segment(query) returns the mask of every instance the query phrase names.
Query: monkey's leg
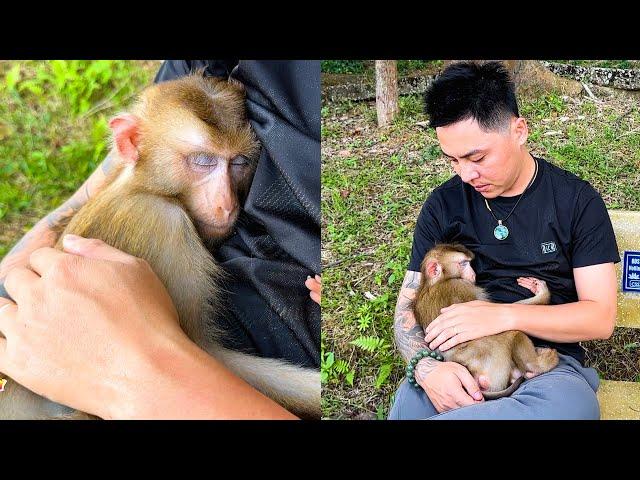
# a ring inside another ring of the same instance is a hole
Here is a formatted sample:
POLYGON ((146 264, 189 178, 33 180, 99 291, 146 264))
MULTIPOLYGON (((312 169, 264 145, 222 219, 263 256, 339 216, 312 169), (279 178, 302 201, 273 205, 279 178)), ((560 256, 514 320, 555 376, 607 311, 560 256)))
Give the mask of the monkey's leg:
POLYGON ((521 332, 517 332, 513 342, 512 357, 514 362, 519 370, 524 373, 527 379, 537 375, 548 372, 558 364, 558 355, 556 349, 546 348, 535 348, 527 335, 521 332))

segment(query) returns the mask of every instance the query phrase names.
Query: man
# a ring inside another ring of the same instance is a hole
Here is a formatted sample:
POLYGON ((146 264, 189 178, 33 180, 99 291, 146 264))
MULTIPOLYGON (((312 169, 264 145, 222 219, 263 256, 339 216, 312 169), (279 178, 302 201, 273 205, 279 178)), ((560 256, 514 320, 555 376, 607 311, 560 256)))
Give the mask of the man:
MULTIPOLYGON (((105 418, 292 418, 286 411, 231 374, 176 330, 177 317, 156 277, 132 257, 99 242, 65 238, 65 250, 76 258, 45 248, 56 244, 56 227, 85 204, 89 196, 104 186, 105 176, 113 166, 108 158, 69 201, 35 226, 0 263, 0 281, 18 305, 0 298, 0 330, 8 339, 0 338, 0 370, 39 394, 56 401, 105 418), (70 318, 82 319, 79 325, 65 321, 70 318), (55 372, 74 372, 61 378, 55 372), (160 333, 151 323, 165 326, 160 333), (29 327, 19 331, 14 327, 24 324, 29 327), (28 353, 29 363, 19 360, 28 353)), ((300 61, 257 62, 232 60, 210 61, 165 61, 155 81, 166 81, 198 70, 201 74, 234 78, 246 86, 248 118, 263 147, 255 176, 235 233, 215 253, 228 275, 224 287, 228 294, 227 317, 219 319, 229 347, 289 361, 299 365, 318 368, 320 340, 319 277, 311 277, 320 270, 320 62, 300 61)))
POLYGON ((528 128, 525 119, 519 116, 514 84, 502 64, 463 62, 450 65, 433 83, 426 95, 426 110, 441 147, 457 175, 433 191, 422 208, 415 229, 411 260, 399 294, 394 321, 396 345, 407 363, 422 348, 446 350, 463 342, 509 330, 520 330, 530 336, 536 346, 556 347, 560 355, 559 365, 550 372, 525 381, 510 397, 484 402, 480 386, 466 368, 456 363, 423 358, 416 366, 415 377, 421 389, 412 387, 405 379, 398 391, 389 419, 599 419, 597 397, 598 377, 594 369, 584 367, 584 351, 577 342, 611 337, 616 319, 616 279, 614 263, 620 261, 613 231, 604 203, 598 193, 586 182, 540 158, 531 155, 526 146, 528 128), (460 242, 476 254, 473 264, 478 284, 486 289, 494 303, 478 301, 450 306, 424 331, 416 323, 410 305, 421 280, 419 265, 427 251, 440 242, 460 242), (511 304, 531 294, 515 281, 519 276, 536 277, 546 281, 551 292, 551 305, 540 306, 511 304))

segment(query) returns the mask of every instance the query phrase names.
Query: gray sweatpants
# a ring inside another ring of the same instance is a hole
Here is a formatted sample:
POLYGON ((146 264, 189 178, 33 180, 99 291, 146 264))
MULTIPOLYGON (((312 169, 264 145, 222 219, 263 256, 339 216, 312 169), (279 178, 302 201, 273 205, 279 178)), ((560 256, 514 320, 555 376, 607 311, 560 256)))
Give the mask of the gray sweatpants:
POLYGON ((592 368, 582 367, 580 363, 572 357, 560 354, 558 366, 549 372, 525 381, 511 396, 464 407, 439 414, 423 390, 414 388, 405 380, 398 389, 394 404, 389 415, 390 420, 428 419, 441 420, 459 420, 486 419, 495 420, 518 419, 572 419, 595 420, 600 419, 600 411, 596 393, 599 383, 597 372, 592 368))

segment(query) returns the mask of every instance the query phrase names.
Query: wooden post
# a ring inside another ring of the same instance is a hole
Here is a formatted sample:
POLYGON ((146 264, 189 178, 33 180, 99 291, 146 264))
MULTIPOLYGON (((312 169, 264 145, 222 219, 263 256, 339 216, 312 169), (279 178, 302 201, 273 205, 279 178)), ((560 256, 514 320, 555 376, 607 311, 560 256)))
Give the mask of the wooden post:
POLYGON ((380 127, 385 126, 392 122, 398 112, 397 64, 395 60, 375 60, 376 80, 376 105, 378 125, 380 127))

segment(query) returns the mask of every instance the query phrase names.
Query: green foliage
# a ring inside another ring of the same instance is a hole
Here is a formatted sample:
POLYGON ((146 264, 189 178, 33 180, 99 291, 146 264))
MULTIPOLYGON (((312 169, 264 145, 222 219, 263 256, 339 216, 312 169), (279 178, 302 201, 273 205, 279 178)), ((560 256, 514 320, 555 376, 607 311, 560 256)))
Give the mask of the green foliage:
MULTIPOLYGON (((366 73, 373 74, 375 68, 373 60, 323 60, 321 63, 321 72, 325 73, 340 74, 362 74, 366 73)), ((397 60, 397 70, 399 75, 405 75, 412 72, 429 68, 440 68, 445 63, 441 60, 397 60)))
POLYGON ((4 222, 0 233, 0 257, 4 256, 10 248, 34 222, 56 207, 75 191, 104 158, 107 152, 109 131, 106 116, 125 108, 134 94, 150 83, 158 67, 157 62, 60 60, 47 62, 38 61, 0 62, 0 219, 4 222))
POLYGON ((636 69, 640 68, 640 61, 634 60, 550 60, 551 62, 558 63, 562 63, 586 67, 614 68, 625 69, 636 69))
POLYGON ((358 74, 362 73, 366 70, 365 61, 363 60, 323 60, 321 63, 321 72, 337 74, 358 74))
POLYGON ((379 350, 383 351, 390 347, 386 342, 386 340, 373 336, 362 336, 348 343, 355 346, 369 353, 374 353, 379 350))

